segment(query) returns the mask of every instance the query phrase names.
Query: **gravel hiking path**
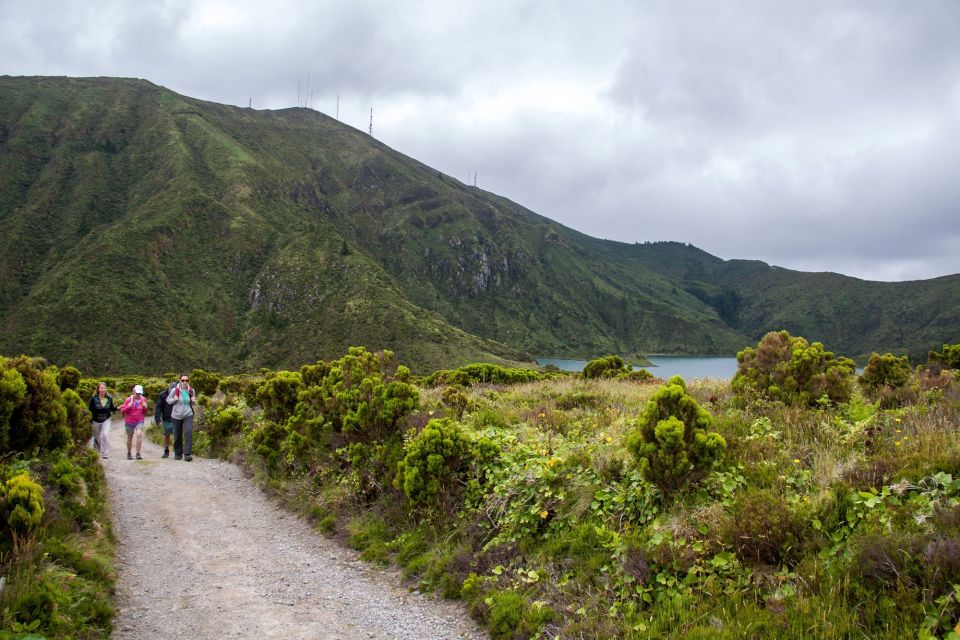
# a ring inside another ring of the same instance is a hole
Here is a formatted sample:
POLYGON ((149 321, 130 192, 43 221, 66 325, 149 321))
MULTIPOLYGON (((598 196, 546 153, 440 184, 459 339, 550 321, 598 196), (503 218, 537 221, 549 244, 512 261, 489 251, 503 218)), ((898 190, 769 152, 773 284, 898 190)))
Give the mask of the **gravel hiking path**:
POLYGON ((142 461, 127 461, 122 427, 113 430, 110 458, 102 461, 109 484, 115 532, 118 538, 118 613, 112 639, 171 638, 198 640, 230 638, 377 639, 480 639, 488 637, 468 618, 462 606, 409 591, 395 571, 384 571, 359 560, 357 554, 318 534, 302 520, 273 504, 235 465, 222 461, 196 457, 190 462, 161 459, 162 449, 144 439, 142 461))

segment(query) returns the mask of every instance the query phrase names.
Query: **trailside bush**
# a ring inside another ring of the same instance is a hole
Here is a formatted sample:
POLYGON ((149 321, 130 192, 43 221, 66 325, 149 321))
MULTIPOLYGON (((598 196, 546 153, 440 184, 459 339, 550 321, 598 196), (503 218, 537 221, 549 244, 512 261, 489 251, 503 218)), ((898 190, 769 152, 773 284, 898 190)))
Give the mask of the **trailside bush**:
POLYGON ((234 406, 226 406, 212 415, 207 421, 210 435, 215 441, 241 432, 242 430, 244 418, 240 409, 234 406))
POLYGON ((453 478, 464 468, 469 459, 471 444, 457 423, 447 418, 430 420, 424 428, 404 446, 405 456, 398 464, 396 477, 394 482, 397 489, 402 489, 409 500, 415 505, 436 504, 442 495, 449 492, 453 478))
POLYGON ((590 361, 586 364, 582 372, 582 376, 587 379, 606 378, 614 378, 621 374, 625 374, 630 372, 630 368, 626 366, 622 358, 617 355, 608 355, 608 356, 597 358, 590 361))
POLYGON ((14 413, 22 404, 27 392, 27 386, 19 370, 3 368, 4 359, 0 359, 0 450, 5 451, 9 448, 11 419, 14 413))
POLYGON ((732 382, 733 392, 742 398, 752 392, 788 405, 814 405, 825 396, 833 405, 849 401, 855 367, 853 361, 844 357, 837 358, 832 352, 826 351, 820 342, 810 344, 803 337, 793 337, 786 331, 767 333, 755 348, 747 348, 737 354, 738 368, 732 382))
POLYGON ((373 354, 362 347, 351 347, 345 357, 333 362, 329 372, 320 385, 320 394, 313 400, 313 410, 330 422, 334 430, 347 435, 350 439, 368 442, 383 440, 398 432, 402 420, 419 406, 419 390, 407 382, 397 379, 396 374, 405 379, 409 371, 404 367, 396 367, 394 376, 389 375, 393 365, 393 352, 387 350, 373 354))
MULTIPOLYGON (((14 407, 9 419, 9 447, 14 450, 24 452, 32 452, 36 450, 53 450, 65 446, 70 442, 71 434, 67 424, 67 413, 61 397, 56 371, 44 365, 43 361, 25 356, 21 356, 4 361, 3 366, 8 370, 17 370, 26 386, 26 392, 22 397, 20 403, 14 407)), ((14 387, 18 386, 13 376, 10 380, 14 387)))
POLYGON ((3 499, 2 507, 4 519, 11 533, 15 551, 22 544, 33 536, 33 532, 40 526, 45 512, 42 487, 30 477, 29 473, 24 471, 11 477, 3 483, 0 489, 0 495, 3 499))
POLYGON ((210 372, 200 369, 194 369, 190 375, 190 380, 191 384, 198 393, 208 396, 215 394, 222 378, 220 374, 214 372, 210 372))
POLYGON ((68 388, 62 392, 61 396, 66 413, 66 421, 72 437, 73 442, 77 444, 83 444, 89 439, 90 429, 91 415, 88 409, 87 405, 73 389, 68 388))
POLYGON ((280 422, 286 419, 294 413, 298 399, 298 393, 303 387, 302 379, 299 373, 286 371, 279 371, 273 376, 264 380, 256 389, 256 401, 263 407, 265 415, 270 419, 280 422))
POLYGON ((712 417, 686 391, 685 380, 675 375, 651 397, 636 424, 637 429, 628 435, 626 446, 637 462, 644 476, 667 493, 677 490, 709 469, 713 462, 721 458, 726 447, 725 441, 718 433, 706 431, 712 426, 712 417))

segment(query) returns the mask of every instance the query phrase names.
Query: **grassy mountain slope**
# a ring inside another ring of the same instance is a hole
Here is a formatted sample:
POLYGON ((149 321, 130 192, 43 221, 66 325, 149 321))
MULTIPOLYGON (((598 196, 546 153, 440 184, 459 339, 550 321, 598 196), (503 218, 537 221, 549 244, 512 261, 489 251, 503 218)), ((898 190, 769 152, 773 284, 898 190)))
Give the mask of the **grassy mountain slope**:
POLYGON ((190 99, 144 81, 116 79, 4 78, 0 78, 0 215, 5 231, 0 243, 0 351, 37 353, 95 371, 160 371, 189 365, 225 370, 288 366, 340 355, 351 344, 394 349, 403 361, 422 370, 479 360, 518 361, 534 355, 591 356, 615 352, 734 353, 768 329, 787 328, 846 352, 890 344, 890 348, 924 350, 955 338, 958 279, 903 284, 898 288, 846 279, 840 297, 817 296, 817 274, 801 274, 738 261, 724 262, 685 245, 628 245, 589 238, 492 194, 467 186, 385 146, 365 134, 312 110, 253 111, 190 99), (891 290, 904 299, 896 308, 883 303, 891 290))
POLYGON ((930 348, 960 339, 960 274, 922 281, 902 282, 872 282, 833 273, 805 273, 771 266, 759 261, 736 260, 724 261, 695 248, 674 243, 659 243, 636 248, 618 245, 622 258, 640 263, 680 282, 682 287, 713 307, 731 328, 756 340, 773 327, 785 328, 793 334, 824 342, 829 348, 851 356, 865 356, 874 351, 904 353, 923 360, 930 348))

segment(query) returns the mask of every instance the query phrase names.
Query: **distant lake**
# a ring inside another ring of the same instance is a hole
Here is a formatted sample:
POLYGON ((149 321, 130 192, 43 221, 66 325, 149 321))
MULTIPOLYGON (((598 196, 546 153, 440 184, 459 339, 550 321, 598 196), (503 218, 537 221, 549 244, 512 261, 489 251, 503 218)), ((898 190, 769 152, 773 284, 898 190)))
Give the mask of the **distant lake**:
MULTIPOLYGON (((643 367, 658 378, 667 379, 674 375, 679 375, 686 380, 709 377, 714 378, 732 379, 737 370, 737 361, 735 357, 719 356, 677 356, 658 355, 647 357, 655 365, 643 367)), ((559 359, 555 358, 538 358, 537 363, 542 366, 552 364, 564 371, 582 371, 588 360, 559 359)))

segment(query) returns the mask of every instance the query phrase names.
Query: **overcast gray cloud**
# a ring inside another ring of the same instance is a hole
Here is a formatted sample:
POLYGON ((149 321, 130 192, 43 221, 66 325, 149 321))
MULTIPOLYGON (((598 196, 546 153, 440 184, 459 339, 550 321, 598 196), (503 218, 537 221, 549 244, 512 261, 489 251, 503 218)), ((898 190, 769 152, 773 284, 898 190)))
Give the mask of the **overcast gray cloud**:
POLYGON ((465 182, 477 175, 478 185, 590 235, 624 241, 687 241, 723 258, 749 258, 806 271, 830 270, 870 279, 917 279, 960 272, 960 3, 950 0, 813 0, 797 3, 746 0, 717 3, 691 0, 573 2, 565 0, 395 1, 172 0, 142 4, 115 0, 76 2, 0 0, 0 74, 142 77, 193 97, 255 108, 286 108, 305 101, 342 121, 365 131, 372 106, 375 138, 465 182))

